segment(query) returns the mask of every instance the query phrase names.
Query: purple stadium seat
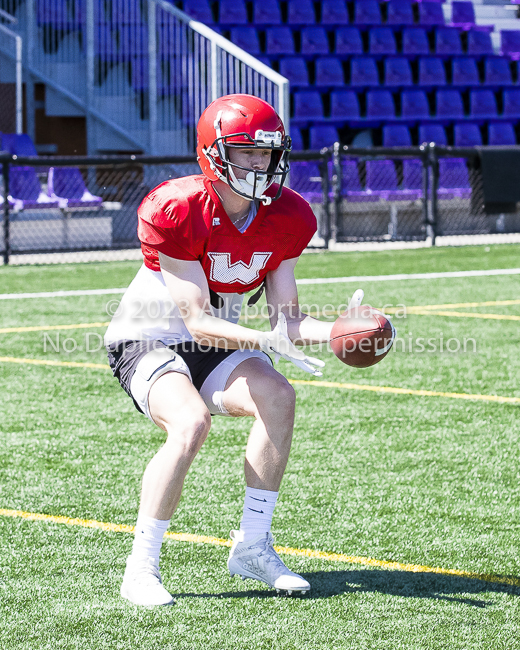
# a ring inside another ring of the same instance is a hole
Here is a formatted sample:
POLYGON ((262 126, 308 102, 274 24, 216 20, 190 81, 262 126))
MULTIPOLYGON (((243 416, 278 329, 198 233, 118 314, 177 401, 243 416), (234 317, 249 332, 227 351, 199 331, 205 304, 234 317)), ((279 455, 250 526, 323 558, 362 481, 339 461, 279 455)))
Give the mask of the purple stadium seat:
POLYGON ((360 180, 357 160, 348 159, 341 162, 341 182, 340 195, 351 202, 374 202, 379 201, 380 197, 377 193, 373 195, 371 191, 365 191, 360 180))
POLYGON ((214 19, 210 4, 208 0, 184 0, 183 9, 192 18, 203 23, 210 25, 214 23, 214 19))
POLYGON ((354 55, 358 55, 363 54, 363 46, 360 32, 358 28, 354 27, 340 27, 336 32, 336 39, 335 52, 337 56, 354 55))
POLYGON ((287 5, 288 13, 287 24, 294 26, 306 26, 314 24, 316 22, 316 18, 312 0, 288 0, 287 5))
POLYGON ((257 27, 261 25, 278 25, 282 23, 281 16, 280 7, 277 0, 263 0, 259 1, 257 0, 253 6, 253 24, 257 27))
POLYGON ((430 51, 427 35, 425 30, 421 28, 405 28, 403 31, 403 54, 410 56, 427 55, 431 52, 430 51))
POLYGON ((9 185, 10 193, 8 197, 9 202, 15 211, 39 208, 59 208, 59 203, 56 197, 51 197, 44 193, 34 168, 30 167, 16 167, 12 166, 9 170, 9 185))
POLYGON ((334 26, 347 25, 349 21, 348 12, 344 0, 324 0, 321 4, 321 24, 328 26, 334 26))
POLYGON ((379 86, 379 76, 376 64, 373 58, 363 57, 359 57, 351 59, 351 72, 350 85, 354 87, 362 87, 379 86))
POLYGON ((58 168, 49 168, 48 183, 48 195, 51 197, 57 197, 61 208, 101 208, 102 201, 102 197, 92 195, 88 190, 86 186, 82 175, 79 169, 70 167, 58 168))
POLYGON ((520 120, 520 89, 507 89, 503 91, 503 117, 508 118, 514 120, 520 120))
POLYGON ((324 57, 316 60, 315 75, 315 85, 318 87, 328 87, 343 86, 344 80, 343 69, 341 63, 337 58, 331 57, 324 57))
MULTIPOLYGON (((78 28, 85 24, 86 18, 86 0, 72 0, 69 5, 74 21, 74 26, 78 28)), ((94 20, 95 24, 104 24, 107 20, 107 16, 111 15, 106 13, 104 0, 94 0, 94 20)))
POLYGON ((148 53, 148 30, 146 26, 135 24, 131 25, 122 25, 122 26, 119 32, 119 41, 120 45, 119 50, 121 60, 129 60, 136 56, 146 56, 148 53))
POLYGON ((112 22, 114 25, 121 24, 139 24, 143 23, 143 18, 141 12, 141 5, 140 0, 112 0, 111 8, 112 22))
POLYGON ((436 94, 436 112, 437 120, 449 121, 451 120, 464 118, 464 111, 462 99, 459 91, 449 89, 447 90, 438 90, 436 94))
POLYGON ((410 132, 407 126, 403 125, 385 125, 382 130, 383 138, 383 147, 407 147, 412 145, 412 142, 410 132))
POLYGON ((452 59, 452 82, 453 86, 476 86, 480 85, 479 72, 475 60, 470 58, 464 58, 460 57, 452 59))
POLYGON ((307 66, 303 58, 297 57, 291 57, 289 58, 285 58, 280 61, 280 74, 288 79, 292 88, 304 88, 310 86, 307 66))
POLYGON ((321 175, 318 162, 314 161, 295 161, 291 163, 291 188, 300 194, 310 203, 321 203, 323 198, 321 175))
POLYGON ((434 57, 425 57, 419 59, 419 85, 426 88, 441 87, 446 85, 446 72, 442 59, 434 57))
POLYGON ((520 30, 501 30, 501 53, 511 58, 516 60, 520 59, 520 30))
POLYGON ((475 24, 475 14, 473 4, 471 1, 452 1, 452 23, 458 27, 465 30, 470 30, 475 24))
POLYGON ((370 30, 369 37, 369 50, 371 55, 391 55, 395 54, 397 50, 395 37, 392 29, 387 27, 375 27, 370 30))
POLYGON ((301 91, 295 91, 293 95, 294 105, 294 116, 290 119, 293 123, 304 126, 314 121, 318 121, 323 119, 323 104, 321 96, 319 92, 312 90, 303 90, 301 91))
POLYGON ((284 26, 279 27, 270 27, 266 29, 266 54, 271 56, 288 55, 295 53, 292 29, 284 26))
POLYGON ((447 158, 441 158, 439 161, 439 186, 438 191, 440 199, 467 198, 471 197, 471 190, 467 165, 465 159, 447 158))
POLYGON ((516 137, 513 125, 507 122, 490 122, 488 126, 488 145, 516 145, 516 137))
POLYGON ((369 90, 366 95, 367 109, 367 122, 373 122, 377 123, 386 121, 395 116, 395 107, 393 98, 391 92, 387 90, 369 90))
POLYGON ((413 124, 419 121, 430 119, 430 110, 428 100, 425 92, 421 90, 404 90, 401 96, 401 119, 408 124, 413 124))
POLYGON ((330 116, 331 121, 343 122, 359 120, 360 114, 359 100, 356 93, 351 90, 335 90, 330 93, 330 105, 331 109, 330 116))
POLYGON ((25 134, 8 134, 4 133, 2 136, 2 149, 7 150, 10 154, 20 156, 38 156, 37 152, 33 142, 29 135, 25 134))
POLYGON ((398 200, 414 200, 420 196, 420 192, 407 190, 399 190, 396 169, 393 161, 389 160, 368 160, 366 163, 366 189, 368 193, 379 195, 381 199, 389 201, 398 200))
POLYGON ((468 42, 467 45, 467 53, 473 57, 485 55, 493 55, 494 53, 490 33, 484 31, 470 30, 467 35, 468 42))
POLYGON ((419 144, 433 142, 437 144, 445 147, 448 143, 445 130, 443 126, 439 124, 423 124, 419 126, 419 144))
POLYGON ((459 123, 454 125, 454 143, 455 147, 467 147, 482 146, 482 138, 480 130, 476 124, 470 123, 459 123))
POLYGON ((72 25, 71 17, 69 14, 66 0, 55 0, 52 2, 37 2, 37 19, 38 25, 48 25, 57 28, 65 29, 72 25))
POLYGON ((385 59, 384 65, 385 69, 385 80, 384 84, 386 88, 395 87, 405 87, 413 85, 412 73, 408 59, 400 57, 390 57, 385 59))
POLYGON ((379 2, 376 0, 359 0, 355 3, 354 14, 354 21, 356 25, 363 26, 378 25, 382 22, 379 2))
POLYGON ((485 60, 485 79, 484 84, 488 86, 495 86, 497 87, 511 85, 513 83, 510 63, 508 59, 495 57, 490 57, 485 60))
POLYGON ((412 5, 411 1, 401 0, 389 0, 387 3, 387 24, 395 26, 405 26, 414 24, 414 19, 412 5))
POLYGON ((261 53, 260 43, 257 31, 254 27, 242 26, 231 28, 230 33, 230 38, 231 42, 251 54, 256 55, 261 53))
POLYGON ((310 150, 319 150, 325 147, 329 147, 338 141, 338 134, 336 128, 330 125, 315 125, 310 127, 309 131, 310 139, 310 150))
POLYGON ((463 54, 460 36, 457 29, 449 27, 441 27, 436 29, 435 34, 435 49, 437 55, 448 56, 454 56, 463 54))
POLYGON ((435 2, 422 2, 418 5, 419 9, 419 24, 426 26, 444 25, 445 21, 442 6, 442 4, 435 2))
POLYGON ((490 90, 477 89, 470 91, 470 116, 473 118, 479 118, 480 120, 496 118, 497 116, 497 105, 494 93, 490 90))
POLYGON ((292 126, 290 135, 292 143, 292 149, 295 151, 299 151, 303 150, 303 141, 300 129, 292 126))
POLYGON ((321 27, 306 27, 301 30, 301 56, 307 56, 324 55, 329 54, 329 43, 326 31, 321 27))
POLYGON ((94 54, 101 59, 107 61, 112 61, 118 58, 119 55, 117 43, 115 39, 114 34, 107 24, 100 24, 95 26, 94 33, 94 54))
POLYGON ((247 25, 248 23, 247 10, 245 0, 220 0, 219 7, 219 24, 224 25, 247 25))
POLYGON ((423 165, 420 160, 410 159, 405 159, 403 162, 403 189, 408 190, 422 191, 423 183, 423 165))

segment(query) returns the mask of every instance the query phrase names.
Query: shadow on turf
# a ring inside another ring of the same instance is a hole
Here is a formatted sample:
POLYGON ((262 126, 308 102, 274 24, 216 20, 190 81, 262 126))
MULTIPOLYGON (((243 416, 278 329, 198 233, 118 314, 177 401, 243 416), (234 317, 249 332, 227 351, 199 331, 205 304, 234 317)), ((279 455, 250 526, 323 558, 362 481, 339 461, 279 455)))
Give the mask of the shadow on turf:
MULTIPOLYGON (((322 599, 344 594, 368 592, 404 597, 428 599, 462 603, 469 606, 484 608, 492 605, 478 598, 479 594, 494 592, 520 596, 520 587, 465 578, 429 573, 414 573, 402 571, 362 570, 322 571, 301 574, 311 583, 311 592, 303 598, 308 599, 322 599)), ((253 589, 215 593, 182 593, 172 594, 173 598, 271 598, 280 596, 266 587, 265 589, 253 589)))

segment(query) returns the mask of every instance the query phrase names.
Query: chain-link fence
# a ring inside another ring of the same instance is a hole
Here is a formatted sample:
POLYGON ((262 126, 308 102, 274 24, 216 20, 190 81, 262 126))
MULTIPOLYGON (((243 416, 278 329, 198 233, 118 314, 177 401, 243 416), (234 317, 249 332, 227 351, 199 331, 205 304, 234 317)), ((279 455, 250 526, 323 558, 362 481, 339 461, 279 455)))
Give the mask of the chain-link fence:
MULTIPOLYGON (((423 241, 429 238, 434 245, 436 236, 487 234, 520 232, 520 183, 511 181, 501 170, 520 170, 520 147, 459 149, 431 145, 402 149, 355 149, 338 145, 320 152, 296 152, 292 157, 289 185, 310 202, 318 221, 318 232, 310 247, 327 247, 330 242, 391 241, 423 241), (489 171, 483 172, 483 161, 498 177, 491 179, 489 171), (506 183, 507 193, 497 186, 501 180, 506 183)), ((6 264, 13 254, 75 252, 77 262, 86 259, 80 252, 138 249, 137 228, 137 208, 146 194, 164 180, 200 173, 195 157, 108 156, 98 157, 21 157, 1 153, 0 205, 3 211, 3 227, 0 234, 0 250, 6 264)))

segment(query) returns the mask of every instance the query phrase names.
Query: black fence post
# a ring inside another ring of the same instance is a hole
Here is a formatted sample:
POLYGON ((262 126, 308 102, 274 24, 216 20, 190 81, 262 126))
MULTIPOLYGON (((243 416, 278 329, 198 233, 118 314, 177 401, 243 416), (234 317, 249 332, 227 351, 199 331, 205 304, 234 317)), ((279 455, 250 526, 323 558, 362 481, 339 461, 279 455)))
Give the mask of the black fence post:
POLYGON ((333 174, 332 179, 333 201, 333 209, 331 229, 331 239, 335 244, 337 240, 340 209, 340 200, 342 179, 341 158, 341 146, 339 142, 335 142, 333 148, 333 174))
POLYGON ((10 193, 9 182, 9 163, 7 159, 4 159, 2 169, 4 192, 3 219, 4 241, 4 252, 3 259, 4 265, 8 265, 10 260, 11 247, 10 244, 10 217, 9 202, 8 198, 10 193))
POLYGON ((429 160, 428 151, 424 145, 420 146, 422 166, 422 180, 423 202, 423 216, 425 228, 425 240, 428 236, 429 232, 428 232, 430 223, 429 210, 429 160))
POLYGON ((323 155, 319 163, 323 200, 324 228, 323 234, 325 250, 329 248, 329 243, 331 236, 331 216, 329 194, 329 181, 328 166, 329 150, 327 149, 323 151, 323 155))
POLYGON ((431 208, 430 225, 432 246, 434 247, 438 229, 438 198, 439 176, 439 161, 435 143, 430 143, 429 150, 429 159, 432 172, 431 203, 431 208))

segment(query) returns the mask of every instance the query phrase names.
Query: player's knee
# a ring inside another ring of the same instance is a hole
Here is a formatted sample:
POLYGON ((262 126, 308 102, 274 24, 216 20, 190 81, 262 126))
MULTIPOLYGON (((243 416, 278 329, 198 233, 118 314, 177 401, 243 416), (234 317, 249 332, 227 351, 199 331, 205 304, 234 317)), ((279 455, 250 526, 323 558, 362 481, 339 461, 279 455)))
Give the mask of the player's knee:
POLYGON ((172 419, 172 421, 167 423, 168 441, 183 448, 183 455, 189 456, 193 456, 198 452, 208 435, 211 425, 211 415, 207 409, 201 409, 195 410, 185 408, 177 412, 172 419))
POLYGON ((285 414, 291 416, 294 414, 296 395, 294 389, 283 376, 277 374, 268 381, 262 384, 261 389, 256 393, 255 400, 259 414, 265 417, 266 412, 276 413, 278 418, 285 414))

